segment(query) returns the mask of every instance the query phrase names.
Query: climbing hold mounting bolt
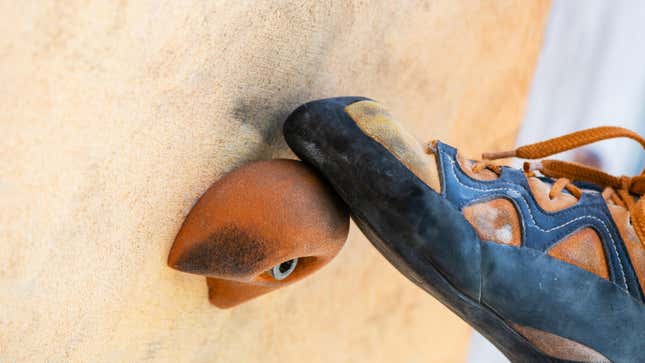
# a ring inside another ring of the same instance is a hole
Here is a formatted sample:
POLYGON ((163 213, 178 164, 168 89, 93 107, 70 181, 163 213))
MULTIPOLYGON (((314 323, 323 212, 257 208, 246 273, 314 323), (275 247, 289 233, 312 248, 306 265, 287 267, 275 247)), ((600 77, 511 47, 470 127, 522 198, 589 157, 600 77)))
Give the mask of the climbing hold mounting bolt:
POLYGON ((298 257, 290 260, 283 262, 275 266, 269 271, 272 276, 277 280, 283 280, 289 276, 295 269, 298 262, 298 257))

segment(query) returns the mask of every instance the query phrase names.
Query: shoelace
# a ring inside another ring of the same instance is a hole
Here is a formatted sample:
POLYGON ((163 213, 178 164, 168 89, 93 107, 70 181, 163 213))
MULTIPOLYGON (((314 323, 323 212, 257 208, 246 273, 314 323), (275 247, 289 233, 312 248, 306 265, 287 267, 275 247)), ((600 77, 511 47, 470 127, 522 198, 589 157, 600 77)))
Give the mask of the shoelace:
MULTIPOLYGON (((603 196, 624 207, 629 211, 632 224, 641 242, 645 245, 645 182, 645 169, 638 176, 614 176, 598 169, 577 163, 558 160, 546 159, 535 162, 524 162, 524 172, 529 176, 533 176, 537 170, 544 176, 556 179, 549 193, 549 198, 554 198, 565 189, 578 199, 582 196, 582 191, 572 181, 579 181, 592 183, 604 187, 603 196)), ((502 168, 499 164, 494 164, 493 160, 512 157, 534 160, 549 156, 607 139, 626 137, 635 140, 645 149, 645 138, 630 130, 619 127, 596 127, 572 133, 540 142, 519 147, 513 150, 487 153, 482 154, 482 160, 475 163, 472 169, 477 172, 486 168, 500 175, 502 168)))

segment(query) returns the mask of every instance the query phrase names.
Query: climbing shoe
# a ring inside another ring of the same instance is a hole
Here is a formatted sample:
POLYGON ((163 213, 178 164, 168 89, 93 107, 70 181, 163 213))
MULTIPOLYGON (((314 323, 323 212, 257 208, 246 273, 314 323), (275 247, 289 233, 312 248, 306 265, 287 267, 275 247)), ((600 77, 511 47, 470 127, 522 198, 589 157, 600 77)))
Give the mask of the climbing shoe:
POLYGON ((556 160, 528 161, 521 170, 501 165, 495 159, 514 157, 535 160, 608 138, 625 137, 635 140, 645 147, 645 140, 636 133, 618 127, 603 127, 586 130, 509 151, 484 154, 480 161, 466 159, 454 148, 439 141, 433 141, 424 147, 413 137, 377 102, 361 97, 342 97, 315 101, 299 106, 284 123, 284 135, 289 146, 302 160, 314 166, 331 185, 348 206, 356 223, 377 249, 406 277, 435 297, 484 335, 513 362, 645 362, 645 312, 643 288, 645 284, 645 207, 645 176, 616 177, 585 165, 556 160))

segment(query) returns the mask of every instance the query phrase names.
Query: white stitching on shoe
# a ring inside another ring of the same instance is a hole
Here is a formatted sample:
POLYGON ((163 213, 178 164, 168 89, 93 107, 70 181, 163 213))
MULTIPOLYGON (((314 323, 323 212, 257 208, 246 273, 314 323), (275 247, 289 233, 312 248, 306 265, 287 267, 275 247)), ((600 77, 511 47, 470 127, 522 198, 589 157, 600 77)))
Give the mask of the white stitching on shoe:
MULTIPOLYGON (((624 286, 626 290, 629 290, 627 284, 623 265, 618 253, 615 240, 614 240, 608 227, 604 221, 594 216, 584 216, 578 217, 563 224, 546 230, 537 225, 529 204, 525 196, 513 189, 509 188, 496 188, 484 189, 472 187, 464 184, 460 181, 455 170, 455 162, 452 158, 448 158, 451 164, 451 170, 457 182, 458 183, 465 188, 475 191, 483 192, 492 191, 503 191, 510 196, 515 198, 519 197, 525 204, 529 213, 532 223, 536 228, 543 232, 550 232, 564 227, 581 219, 592 219, 596 220, 602 224, 612 243, 613 248, 618 260, 624 286)), ((506 182, 501 182, 503 184, 514 185, 506 182)))

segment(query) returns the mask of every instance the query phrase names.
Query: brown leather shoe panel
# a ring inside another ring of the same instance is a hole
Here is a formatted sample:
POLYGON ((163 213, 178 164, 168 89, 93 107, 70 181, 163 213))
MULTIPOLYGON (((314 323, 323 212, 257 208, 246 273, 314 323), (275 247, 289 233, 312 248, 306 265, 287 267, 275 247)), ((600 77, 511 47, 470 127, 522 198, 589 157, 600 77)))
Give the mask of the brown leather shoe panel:
POLYGON ((463 208, 464 217, 472 224, 481 239, 514 246, 520 246, 521 242, 521 233, 519 219, 517 212, 513 203, 506 199, 501 198, 489 201, 473 204, 463 208))
POLYGON ((564 192, 552 199, 548 196, 552 185, 543 182, 537 178, 533 177, 528 177, 528 183, 538 205, 547 212, 556 212, 568 208, 577 204, 577 200, 574 196, 564 193, 564 192))
POLYGON ((553 257, 591 272, 605 279, 608 279, 609 273, 604 251, 602 243, 597 233, 592 228, 584 228, 570 235, 550 248, 547 253, 553 257))
POLYGON ((347 106, 345 110, 363 132, 381 144, 418 177, 434 190, 439 193, 441 189, 439 175, 436 161, 434 155, 425 153, 423 148, 419 142, 415 138, 402 128, 398 122, 379 104, 373 101, 360 101, 347 106))
POLYGON ((637 276, 642 290, 645 294, 645 248, 639 239, 630 221, 629 213, 625 208, 611 204, 608 204, 609 209, 616 225, 627 249, 629 257, 635 270, 637 276))
POLYGON ((541 351, 551 357, 559 359, 580 362, 591 362, 597 363, 611 362, 607 358, 597 351, 582 344, 560 336, 536 329, 512 323, 513 328, 524 337, 532 344, 541 351))

